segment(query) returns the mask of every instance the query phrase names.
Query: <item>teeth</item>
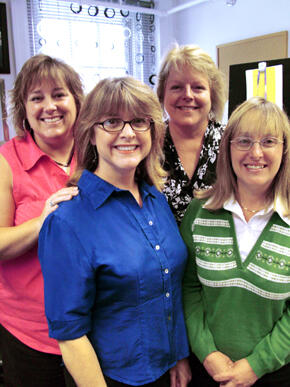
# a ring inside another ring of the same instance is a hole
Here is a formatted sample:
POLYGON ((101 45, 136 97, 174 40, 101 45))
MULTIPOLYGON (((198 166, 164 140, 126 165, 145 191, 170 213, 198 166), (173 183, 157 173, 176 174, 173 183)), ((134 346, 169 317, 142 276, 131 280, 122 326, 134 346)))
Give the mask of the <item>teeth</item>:
POLYGON ((251 165, 247 165, 247 168, 252 169, 262 169, 265 167, 263 166, 251 165))
POLYGON ((135 146, 117 146, 117 149, 123 151, 132 151, 136 149, 138 147, 134 145, 135 146))
POLYGON ((43 121, 49 123, 51 123, 59 121, 61 118, 59 117, 55 117, 51 118, 44 118, 43 121))
POLYGON ((181 109, 179 110, 191 111, 195 109, 195 107, 190 107, 182 106, 177 108, 181 109))

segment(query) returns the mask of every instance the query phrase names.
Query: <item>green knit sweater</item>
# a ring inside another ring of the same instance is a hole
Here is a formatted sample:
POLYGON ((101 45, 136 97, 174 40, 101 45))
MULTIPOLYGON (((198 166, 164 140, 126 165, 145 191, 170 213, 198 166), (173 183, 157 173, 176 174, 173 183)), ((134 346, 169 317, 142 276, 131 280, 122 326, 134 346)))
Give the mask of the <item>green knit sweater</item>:
POLYGON ((232 214, 226 210, 210 211, 202 208, 202 203, 194 199, 188 208, 181 226, 181 233, 189 251, 189 257, 184 279, 184 307, 189 339, 192 350, 202 362, 209 353, 219 350, 235 361, 245 357, 258 377, 276 370, 289 362, 290 358, 290 228, 275 211, 245 261, 243 263, 240 257, 232 214))

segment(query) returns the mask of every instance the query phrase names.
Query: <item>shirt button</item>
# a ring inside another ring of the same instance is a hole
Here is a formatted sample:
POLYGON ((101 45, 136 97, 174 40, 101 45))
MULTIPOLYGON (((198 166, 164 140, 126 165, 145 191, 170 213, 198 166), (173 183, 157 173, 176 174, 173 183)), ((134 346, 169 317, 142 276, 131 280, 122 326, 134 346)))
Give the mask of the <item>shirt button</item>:
POLYGON ((151 226, 153 225, 153 221, 151 219, 149 222, 150 227, 151 226))
POLYGON ((170 295, 170 294, 168 291, 166 294, 165 294, 168 299, 170 295))
POLYGON ((156 250, 160 250, 160 246, 158 245, 156 245, 155 248, 156 250))
POLYGON ((169 272, 169 270, 167 268, 164 270, 165 274, 168 274, 169 272))

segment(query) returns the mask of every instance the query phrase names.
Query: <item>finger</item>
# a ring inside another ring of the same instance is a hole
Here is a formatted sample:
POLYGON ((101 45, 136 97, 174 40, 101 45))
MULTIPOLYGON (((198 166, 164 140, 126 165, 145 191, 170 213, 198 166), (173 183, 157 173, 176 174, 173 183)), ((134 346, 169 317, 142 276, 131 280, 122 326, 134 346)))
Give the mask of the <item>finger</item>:
POLYGON ((232 376, 230 373, 219 373, 221 374, 217 374, 213 376, 213 379, 218 382, 226 382, 230 380, 232 376))
POLYGON ((175 370, 171 370, 170 373, 170 387, 177 387, 176 378, 176 372, 175 370))

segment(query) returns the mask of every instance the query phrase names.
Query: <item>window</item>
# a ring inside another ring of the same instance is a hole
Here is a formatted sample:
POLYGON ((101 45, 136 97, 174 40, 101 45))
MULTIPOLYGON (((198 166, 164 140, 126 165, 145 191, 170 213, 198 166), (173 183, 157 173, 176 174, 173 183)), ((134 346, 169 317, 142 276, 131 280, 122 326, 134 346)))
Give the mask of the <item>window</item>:
POLYGON ((75 68, 82 77, 86 91, 90 91, 95 84, 101 79, 110 76, 119 76, 130 75, 152 86, 156 83, 156 69, 159 59, 159 18, 151 12, 154 5, 153 1, 135 1, 131 0, 123 1, 124 8, 114 8, 114 2, 108 2, 108 7, 96 5, 95 1, 91 0, 78 2, 49 0, 27 0, 28 18, 30 30, 29 35, 31 50, 31 55, 42 53, 60 58, 75 68), (136 2, 144 10, 142 13, 130 10, 136 2))

